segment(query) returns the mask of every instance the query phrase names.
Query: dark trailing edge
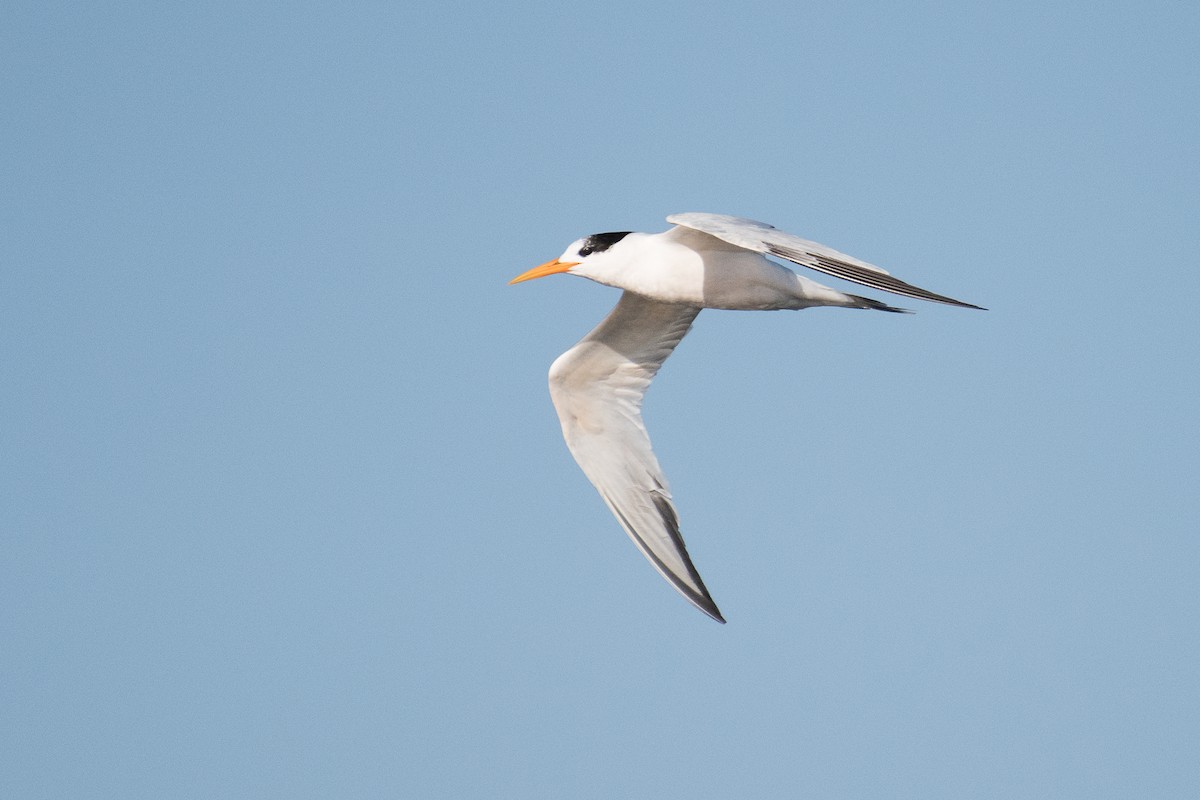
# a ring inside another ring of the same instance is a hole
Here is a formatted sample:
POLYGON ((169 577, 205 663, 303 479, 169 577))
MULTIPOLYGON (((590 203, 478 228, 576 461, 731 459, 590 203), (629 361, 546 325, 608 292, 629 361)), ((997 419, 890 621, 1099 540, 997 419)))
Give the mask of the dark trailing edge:
POLYGON ((634 536, 643 552, 675 587, 705 613, 716 621, 725 625, 726 621, 713 600, 698 572, 692 563, 680 530, 677 514, 668 499, 658 491, 651 490, 651 498, 672 540, 682 555, 689 577, 693 580, 700 591, 698 592, 674 575, 644 542, 643 538, 621 511, 605 496, 610 508, 626 530, 634 536))
POLYGON ((768 244, 766 249, 769 253, 840 278, 878 289, 914 298, 981 310, 987 310, 979 306, 960 301, 913 286, 890 275, 867 269, 822 255, 798 250, 775 244, 768 244))

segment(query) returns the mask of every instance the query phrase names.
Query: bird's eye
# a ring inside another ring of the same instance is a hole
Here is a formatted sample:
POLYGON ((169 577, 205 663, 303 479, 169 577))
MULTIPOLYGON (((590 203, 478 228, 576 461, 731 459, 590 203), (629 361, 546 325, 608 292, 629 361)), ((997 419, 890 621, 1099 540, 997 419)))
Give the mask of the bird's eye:
POLYGON ((590 245, 586 245, 581 247, 579 251, 579 255, 585 257, 589 255, 594 252, 594 248, 590 245))

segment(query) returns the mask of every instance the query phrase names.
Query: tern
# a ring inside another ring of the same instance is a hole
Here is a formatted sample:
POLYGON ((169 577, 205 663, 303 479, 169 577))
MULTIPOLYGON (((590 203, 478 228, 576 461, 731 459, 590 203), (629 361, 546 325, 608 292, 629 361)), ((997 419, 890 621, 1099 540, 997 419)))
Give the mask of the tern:
POLYGON ((512 278, 511 284, 558 273, 574 274, 624 291, 615 307, 597 327, 554 361, 549 370, 550 393, 570 452, 636 546, 662 576, 693 605, 718 622, 726 622, 688 555, 666 478, 656 458, 640 412, 648 385, 704 308, 739 310, 794 310, 827 306, 909 313, 904 309, 824 286, 766 257, 773 256, 858 284, 912 298, 981 310, 985 309, 905 283, 876 266, 754 220, 710 213, 681 213, 665 218, 675 226, 662 233, 617 232, 599 233, 576 240, 559 257, 512 278))

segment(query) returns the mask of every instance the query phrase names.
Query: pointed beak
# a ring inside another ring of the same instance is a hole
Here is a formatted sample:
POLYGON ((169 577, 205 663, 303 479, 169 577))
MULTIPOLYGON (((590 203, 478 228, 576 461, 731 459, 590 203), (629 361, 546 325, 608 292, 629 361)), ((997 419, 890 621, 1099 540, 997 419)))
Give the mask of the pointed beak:
POLYGON ((549 275, 568 271, 571 267, 575 266, 580 262, 563 262, 556 259, 533 268, 509 281, 509 285, 549 275))

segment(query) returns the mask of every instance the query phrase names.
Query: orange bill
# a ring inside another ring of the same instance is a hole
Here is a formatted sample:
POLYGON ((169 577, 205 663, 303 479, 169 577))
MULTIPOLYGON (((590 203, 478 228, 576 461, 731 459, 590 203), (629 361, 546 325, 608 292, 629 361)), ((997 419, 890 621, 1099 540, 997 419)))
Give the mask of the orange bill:
POLYGON ((565 272, 580 262, 563 262, 556 259, 533 268, 509 281, 510 285, 529 280, 557 273, 565 272))

